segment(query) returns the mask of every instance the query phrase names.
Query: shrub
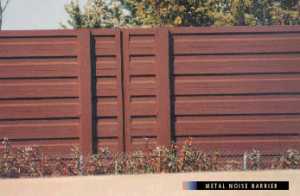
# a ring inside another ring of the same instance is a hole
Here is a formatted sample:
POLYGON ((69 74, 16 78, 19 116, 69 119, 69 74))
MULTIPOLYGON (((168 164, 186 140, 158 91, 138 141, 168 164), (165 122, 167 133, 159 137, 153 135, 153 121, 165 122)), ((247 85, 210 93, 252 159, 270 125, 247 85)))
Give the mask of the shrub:
MULTIPOLYGON (((154 173, 167 172, 165 173, 182 172, 207 171, 234 170, 241 170, 243 163, 242 159, 229 158, 217 152, 207 153, 201 151, 193 145, 191 139, 188 140, 181 146, 173 144, 168 147, 158 145, 155 149, 147 148, 143 151, 138 151, 131 153, 113 153, 107 148, 103 148, 99 149, 99 153, 86 157, 82 157, 78 148, 74 146, 71 150, 71 157, 50 157, 43 153, 40 148, 36 146, 19 148, 13 148, 7 139, 4 139, 2 143, 2 150, 0 153, 0 177, 5 178, 33 177, 56 176, 100 175, 109 174, 131 174, 154 173)), ((248 169, 295 169, 300 168, 300 154, 298 150, 289 149, 278 158, 273 160, 270 164, 261 164, 264 158, 259 150, 254 150, 248 153, 247 160, 248 169)))
POLYGON ((298 150, 292 149, 288 149, 284 154, 277 159, 274 159, 272 164, 272 168, 277 169, 299 169, 300 167, 300 153, 298 150))

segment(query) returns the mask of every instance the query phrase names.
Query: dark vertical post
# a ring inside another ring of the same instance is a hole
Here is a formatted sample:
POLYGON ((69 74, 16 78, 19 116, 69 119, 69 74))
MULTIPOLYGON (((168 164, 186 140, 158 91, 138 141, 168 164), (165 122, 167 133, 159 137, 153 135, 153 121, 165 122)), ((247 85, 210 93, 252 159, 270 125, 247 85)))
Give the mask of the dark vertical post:
POLYGON ((92 154, 93 148, 93 116, 92 105, 93 99, 92 101, 93 96, 92 87, 92 62, 91 49, 92 51, 91 44, 91 34, 90 30, 86 29, 79 29, 78 32, 78 40, 79 54, 78 58, 79 68, 80 95, 79 93, 80 105, 80 145, 81 153, 85 156, 92 154))
POLYGON ((158 73, 157 77, 159 86, 158 87, 158 120, 159 126, 158 141, 160 145, 171 145, 171 113, 170 98, 171 100, 170 93, 170 80, 169 49, 169 30, 166 28, 158 28, 156 35, 156 41, 158 69, 157 68, 158 73))
POLYGON ((118 140, 119 146, 118 148, 120 152, 121 151, 125 152, 125 142, 124 123, 124 113, 123 86, 124 81, 123 80, 123 71, 122 46, 122 36, 121 38, 122 33, 120 29, 116 29, 115 32, 115 38, 117 47, 116 48, 116 59, 118 68, 117 71, 117 82, 118 88, 117 86, 118 92, 118 110, 119 114, 118 116, 119 128, 118 136, 119 142, 118 140))
POLYGON ((122 46, 123 68, 122 72, 123 78, 123 102, 124 116, 123 114, 124 120, 124 146, 124 150, 127 152, 131 151, 132 146, 130 140, 130 125, 129 127, 130 117, 129 111, 130 103, 130 95, 128 91, 129 83, 129 65, 130 61, 129 44, 129 30, 127 29, 123 29, 122 32, 122 46))

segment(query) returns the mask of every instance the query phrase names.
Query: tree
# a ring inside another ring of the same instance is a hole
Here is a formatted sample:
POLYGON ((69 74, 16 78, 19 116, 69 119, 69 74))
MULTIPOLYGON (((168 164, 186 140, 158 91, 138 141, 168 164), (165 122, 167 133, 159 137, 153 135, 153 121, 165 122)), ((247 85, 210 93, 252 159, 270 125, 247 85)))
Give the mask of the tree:
MULTIPOLYGON (((69 16, 68 25, 75 29, 80 28, 107 28, 119 26, 123 26, 130 23, 128 14, 119 0, 88 0, 82 11, 79 4, 77 0, 71 0, 70 4, 65 5, 65 9, 69 16)), ((66 25, 61 25, 65 28, 69 27, 66 25)))
POLYGON ((0 0, 0 31, 2 29, 3 15, 7 7, 9 2, 11 1, 9 0, 4 1, 0 0))
POLYGON ((258 25, 293 25, 300 24, 300 0, 112 0, 108 1, 102 0, 88 0, 85 11, 81 12, 79 6, 73 1, 65 7, 71 19, 69 22, 73 28, 87 27, 96 28, 101 27, 124 26, 213 26, 236 25, 242 26, 245 25, 251 26, 258 25))

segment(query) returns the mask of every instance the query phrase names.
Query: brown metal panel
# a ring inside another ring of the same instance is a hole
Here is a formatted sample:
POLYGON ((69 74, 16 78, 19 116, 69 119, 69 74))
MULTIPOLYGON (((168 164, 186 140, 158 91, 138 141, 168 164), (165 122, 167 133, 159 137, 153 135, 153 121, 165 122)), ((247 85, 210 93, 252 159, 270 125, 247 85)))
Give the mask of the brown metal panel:
POLYGON ((239 54, 250 53, 277 53, 300 52, 300 32, 294 35, 286 34, 280 34, 271 36, 267 35, 216 35, 212 36, 200 35, 194 36, 196 35, 175 36, 173 37, 174 41, 174 53, 179 55, 198 54, 230 54, 235 53, 239 54))
POLYGON ((31 57, 33 56, 42 57, 57 56, 72 57, 77 55, 75 38, 74 41, 64 41, 62 37, 61 39, 57 39, 56 41, 50 40, 46 42, 42 42, 37 40, 36 41, 28 42, 22 42, 21 40, 17 42, 10 42, 6 43, 4 42, 0 42, 0 56, 3 57, 9 58, 16 57, 31 57))
POLYGON ((112 99, 106 100, 102 99, 98 99, 97 102, 97 116, 101 117, 118 116, 118 111, 119 109, 117 100, 114 98, 112 99))
POLYGON ((62 119, 60 120, 29 120, 9 121, 2 121, 0 125, 0 138, 7 137, 9 140, 14 139, 40 139, 51 138, 49 139, 58 138, 64 139, 71 138, 79 138, 79 119, 62 119))
POLYGON ((125 95, 124 93, 125 107, 125 123, 126 149, 130 151, 143 148, 150 143, 164 145, 169 145, 171 141, 170 117, 171 113, 170 111, 169 76, 169 49, 168 30, 163 28, 157 29, 130 29, 123 30, 124 73, 125 95))
POLYGON ((116 48, 116 53, 117 71, 116 75, 117 77, 117 81, 118 95, 117 99, 118 103, 118 119, 117 117, 118 123, 118 133, 117 131, 118 139, 118 150, 121 151, 125 152, 125 147, 124 118, 124 111, 123 84, 123 70, 122 41, 122 33, 120 29, 117 29, 115 33, 115 41, 117 45, 116 48))
POLYGON ((98 135, 102 137, 118 137, 119 128, 119 124, 117 118, 115 117, 109 117, 105 118, 102 118, 98 119, 97 123, 97 127, 98 135))
POLYGON ((4 100, 0 101, 0 120, 19 119, 34 119, 57 118, 73 118, 79 116, 79 106, 77 101, 70 100, 66 102, 63 98, 62 100, 38 100, 40 101, 32 100, 27 100, 23 101, 19 100, 8 101, 4 100))
POLYGON ((0 98, 4 99, 13 98, 48 98, 52 97, 56 98, 61 97, 78 97, 78 83, 77 79, 38 79, 40 80, 34 79, 8 79, 10 80, 5 80, 0 83, 0 98))
POLYGON ((131 133, 135 135, 143 136, 143 132, 146 132, 146 135, 150 133, 155 133, 155 129, 156 131, 158 128, 157 118, 154 116, 142 116, 142 117, 135 118, 137 117, 132 117, 131 122, 131 133))
POLYGON ((158 42, 159 44, 158 35, 158 30, 154 29, 123 29, 123 48, 124 70, 123 74, 124 82, 125 125, 126 151, 131 151, 141 149, 151 137, 151 142, 158 143, 158 138, 161 132, 159 117, 159 106, 158 104, 159 100, 158 96, 159 90, 159 80, 158 82, 159 69, 158 42), (136 119, 147 119, 152 118, 156 119, 153 123, 157 124, 150 129, 147 121, 140 120, 138 126, 136 123, 136 119), (138 66, 148 67, 148 69, 143 69, 138 66), (147 70, 153 70, 150 72, 147 70))
POLYGON ((156 79, 156 75, 151 75, 145 74, 146 69, 144 72, 144 74, 140 75, 134 75, 130 73, 129 78, 128 91, 129 91, 131 96, 144 96, 155 95, 157 91, 157 86, 158 84, 156 79))
POLYGON ((97 111, 97 143, 98 141, 97 147, 109 147, 114 148, 111 150, 124 151, 123 114, 123 106, 122 83, 122 64, 121 41, 121 31, 118 29, 112 29, 110 30, 92 30, 92 32, 95 48, 96 72, 96 89, 97 103, 96 107, 97 111))
POLYGON ((299 125, 300 121, 300 115, 255 115, 253 116, 177 116, 175 120, 176 120, 176 130, 177 136, 181 136, 196 135, 200 136, 217 135, 253 135, 262 134, 271 136, 273 134, 299 135, 300 133, 299 125))
POLYGON ((124 109, 125 107, 124 114, 124 128, 125 146, 125 151, 131 151, 132 149, 130 131, 131 125, 131 117, 129 111, 128 113, 128 108, 130 104, 130 93, 128 92, 128 88, 130 84, 129 77, 130 72, 129 71, 130 56, 129 49, 129 30, 127 29, 123 29, 122 32, 123 32, 122 37, 123 45, 122 43, 123 49, 122 47, 123 55, 123 86, 124 90, 123 92, 124 98, 123 96, 124 102, 124 109))
POLYGON ((132 56, 130 60, 129 71, 132 75, 134 75, 139 76, 144 74, 145 73, 149 74, 150 75, 155 75, 156 72, 155 67, 155 56, 146 56, 148 57, 142 56, 132 56))
POLYGON ((66 154, 70 153, 70 149, 73 144, 78 144, 79 132, 79 114, 78 89, 79 85, 78 80, 78 65, 76 59, 77 55, 76 38, 76 31, 0 31, 0 38, 1 52, 0 59, 0 119, 0 138, 7 137, 12 140, 14 146, 27 145, 41 145, 44 150, 55 154, 60 153, 66 154), (68 143, 72 140, 72 144, 68 143))
POLYGON ((110 36, 94 36, 95 44, 95 49, 96 55, 107 56, 112 56, 116 55, 117 46, 117 42, 115 41, 115 37, 113 34, 110 36))
POLYGON ((158 71, 157 69, 158 75, 158 80, 157 78, 159 84, 158 89, 158 115, 159 131, 158 136, 159 144, 167 146, 171 144, 171 107, 170 98, 171 100, 170 93, 170 76, 171 78, 169 67, 170 67, 169 56, 169 46, 170 48, 169 39, 169 31, 165 28, 157 28, 157 37, 156 41, 157 55, 158 71))
POLYGON ((264 153, 277 154, 289 148, 299 148, 300 144, 299 135, 299 114, 300 110, 299 93, 300 50, 299 45, 300 28, 296 27, 253 27, 193 28, 171 28, 172 40, 174 45, 172 49, 174 86, 173 99, 175 118, 175 130, 176 140, 179 145, 184 143, 187 138, 192 137, 195 144, 204 151, 217 149, 221 151, 225 151, 229 154, 240 154, 255 147, 264 153))
POLYGON ((152 100, 154 101, 131 101, 130 106, 128 109, 130 112, 132 116, 145 116, 143 115, 150 116, 157 115, 158 113, 156 107, 157 109, 157 105, 156 100, 152 100))
POLYGON ((96 82, 97 96, 106 97, 117 96, 118 94, 118 83, 116 75, 116 70, 113 76, 104 76, 98 77, 96 78, 96 82))
POLYGON ((174 75, 189 75, 200 74, 205 75, 212 74, 210 75, 223 74, 237 74, 241 73, 252 74, 258 73, 256 74, 279 73, 300 73, 300 58, 299 54, 266 54, 258 55, 252 54, 254 55, 206 55, 184 56, 174 56, 174 75))
POLYGON ((89 154, 93 145, 93 128, 97 128, 97 147, 109 147, 115 151, 142 149, 147 145, 166 144, 171 141, 170 118, 174 114, 174 130, 176 139, 179 145, 189 137, 193 137, 195 143, 203 150, 219 148, 238 154, 255 146, 262 149, 266 153, 277 153, 283 149, 299 147, 299 117, 300 99, 299 95, 300 51, 299 26, 278 26, 274 27, 240 27, 202 28, 112 29, 33 31, 0 31, 0 136, 14 138, 14 145, 41 144, 46 151, 57 153, 69 153, 69 148, 80 143, 89 154), (173 75, 169 75, 169 69, 173 71, 173 75), (97 123, 94 118, 93 111, 97 117, 97 123), (170 105, 175 108, 170 112, 170 105), (120 40, 123 32, 123 41, 120 40))
POLYGON ((81 151, 85 156, 93 153, 93 133, 94 129, 93 124, 94 126, 93 104, 92 100, 93 96, 92 87, 92 62, 91 57, 92 59, 91 52, 92 48, 91 47, 91 32, 87 29, 82 29, 78 31, 78 43, 79 51, 78 60, 80 67, 79 82, 80 80, 80 98, 79 96, 80 102, 80 143, 81 151))
POLYGON ((209 97, 200 99, 196 98, 186 99, 180 99, 176 100, 175 105, 175 113, 183 115, 208 115, 245 114, 275 114, 273 113, 282 114, 287 114, 300 113, 300 99, 291 97, 292 98, 271 98, 263 99, 259 97, 255 98, 249 98, 245 97, 233 98, 227 100, 221 97, 217 99, 213 100, 209 97))
POLYGON ((271 74, 273 75, 264 74, 259 75, 237 75, 215 76, 178 76, 175 77, 175 95, 192 95, 225 94, 242 94, 279 93, 300 93, 300 74, 279 75, 271 74))
POLYGON ((139 56, 143 55, 145 56, 154 55, 156 54, 155 47, 156 49, 155 42, 155 31, 150 31, 147 33, 141 33, 143 32, 135 33, 141 30, 136 30, 138 31, 130 31, 133 33, 130 33, 128 38, 129 40, 129 51, 130 55, 135 55, 135 56, 139 55, 139 56))
POLYGON ((77 77, 79 69, 75 58, 54 58, 38 59, 34 59, 28 58, 30 59, 0 59, 0 79, 17 78, 34 78, 53 77, 57 77, 61 78, 66 77, 77 77))
POLYGON ((108 70, 115 71, 118 67, 116 65, 116 57, 114 56, 102 56, 100 55, 95 57, 96 61, 96 66, 97 76, 103 71, 108 70))

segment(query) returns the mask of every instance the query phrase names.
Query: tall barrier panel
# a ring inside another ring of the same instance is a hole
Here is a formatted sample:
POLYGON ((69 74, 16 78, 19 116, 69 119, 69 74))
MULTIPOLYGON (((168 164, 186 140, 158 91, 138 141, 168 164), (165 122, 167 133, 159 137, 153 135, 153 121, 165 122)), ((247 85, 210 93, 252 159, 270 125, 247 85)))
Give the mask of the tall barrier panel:
POLYGON ((58 153, 66 153, 70 150, 71 146, 79 144, 80 122, 79 79, 79 69, 80 65, 77 60, 78 56, 77 31, 13 31, 0 33, 0 138, 8 137, 12 143, 18 146, 35 144, 40 146, 47 151, 58 153))
POLYGON ((122 82, 121 36, 121 32, 119 29, 109 30, 101 30, 92 30, 93 55, 94 82, 95 88, 94 107, 96 115, 96 131, 97 149, 103 147, 108 147, 114 151, 124 151, 123 132, 123 105, 122 82))
POLYGON ((300 118, 300 27, 240 27, 228 28, 176 28, 171 30, 173 45, 172 53, 173 63, 173 102, 174 106, 176 141, 181 144, 189 137, 193 137, 194 142, 203 150, 211 150, 218 149, 230 154, 240 153, 253 148, 260 149, 269 154, 280 152, 289 148, 299 148, 300 118))
POLYGON ((168 34, 166 29, 125 29, 123 33, 124 80, 125 128, 126 149, 130 151, 132 150, 143 149, 157 145, 167 145, 171 142, 170 131, 170 118, 169 99, 170 99, 168 91, 169 91, 168 54, 168 34))
POLYGON ((45 152, 68 155, 72 146, 79 146, 82 154, 87 155, 96 152, 102 147, 108 147, 112 150, 127 152, 135 150, 141 150, 158 145, 170 145, 172 141, 180 145, 190 138, 203 151, 217 150, 226 154, 239 154, 254 148, 261 150, 263 154, 277 154, 289 148, 299 149, 300 145, 300 26, 273 26, 269 27, 167 28, 99 29, 23 31, 0 31, 0 138, 6 137, 16 146, 39 145, 45 152))

